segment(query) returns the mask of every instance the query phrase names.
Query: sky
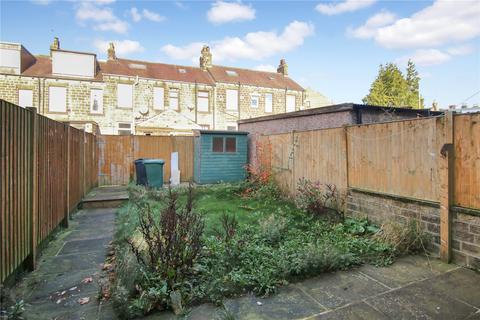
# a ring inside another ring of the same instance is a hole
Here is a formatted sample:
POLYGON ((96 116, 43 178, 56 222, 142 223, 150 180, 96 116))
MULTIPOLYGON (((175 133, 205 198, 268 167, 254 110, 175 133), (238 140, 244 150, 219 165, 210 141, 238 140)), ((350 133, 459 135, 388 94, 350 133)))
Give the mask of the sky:
POLYGON ((452 104, 480 104, 480 1, 381 1, 377 0, 309 1, 133 1, 105 0, 71 1, 38 0, 30 1, 2 1, 0 3, 0 40, 23 44, 32 54, 48 54, 53 37, 59 37, 62 49, 97 53, 98 59, 105 59, 108 43, 114 41, 118 57, 183 65, 197 65, 201 47, 207 43, 212 50, 214 64, 275 71, 281 58, 285 58, 289 66, 290 77, 302 85, 317 90, 336 103, 350 102, 361 103, 377 73, 380 64, 395 62, 403 71, 409 58, 414 61, 421 76, 420 89, 427 108, 435 101, 444 108, 452 104))

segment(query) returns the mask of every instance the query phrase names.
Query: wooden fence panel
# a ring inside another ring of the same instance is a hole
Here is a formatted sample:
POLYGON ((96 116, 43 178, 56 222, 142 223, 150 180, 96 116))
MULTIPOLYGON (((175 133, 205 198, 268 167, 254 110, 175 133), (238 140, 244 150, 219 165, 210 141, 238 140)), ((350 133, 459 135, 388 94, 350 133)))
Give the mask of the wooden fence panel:
POLYGON ((131 173, 133 169, 132 136, 110 136, 104 135, 102 136, 97 136, 98 164, 98 176, 99 185, 124 185, 129 183, 131 177, 131 173))
POLYGON ((454 161, 455 165, 454 176, 454 203, 459 206, 470 208, 480 209, 480 114, 474 114, 454 115, 454 161))
POLYGON ((323 184, 334 184, 340 192, 345 193, 347 188, 347 161, 346 138, 345 129, 341 128, 330 129, 300 132, 294 132, 295 150, 294 157, 294 180, 296 185, 299 179, 303 177, 314 182, 319 182, 323 184))
POLYGON ((0 231, 1 245, 0 276, 2 282, 19 265, 24 261, 31 252, 30 231, 31 226, 30 203, 31 188, 29 174, 31 167, 31 131, 32 117, 29 111, 20 108, 0 100, 0 147, 1 157, 0 176, 1 180, 0 187, 1 198, 0 231))
POLYGON ((59 224, 65 218, 65 209, 67 206, 65 202, 67 198, 66 191, 67 178, 65 174, 67 161, 66 138, 66 126, 63 124, 40 115, 38 115, 39 130, 37 139, 41 143, 38 152, 38 207, 39 207, 37 220, 39 225, 37 236, 37 244, 46 238, 59 224))
POLYGON ((73 210, 88 189, 96 184, 97 175, 96 164, 96 141, 94 136, 55 121, 0 99, 0 194, 1 198, 0 209, 0 279, 2 283, 21 265, 28 259, 28 267, 34 267, 36 247, 61 223, 66 221, 68 211, 73 210), (84 158, 87 158, 89 176, 84 178, 84 158), (84 135, 88 146, 84 148, 84 135), (84 150, 88 153, 85 157, 84 150))
POLYGON ((349 127, 347 131, 348 137, 348 186, 378 192, 426 200, 438 201, 438 182, 437 167, 439 152, 437 143, 441 138, 442 130, 439 123, 440 118, 428 118, 349 127))
POLYGON ((99 172, 98 183, 101 185, 123 185, 128 184, 130 180, 134 178, 134 160, 141 158, 159 158, 165 160, 164 173, 164 181, 168 182, 170 178, 170 161, 171 153, 175 151, 179 153, 179 168, 181 172, 181 181, 190 181, 193 177, 193 136, 98 136, 98 164, 99 172))

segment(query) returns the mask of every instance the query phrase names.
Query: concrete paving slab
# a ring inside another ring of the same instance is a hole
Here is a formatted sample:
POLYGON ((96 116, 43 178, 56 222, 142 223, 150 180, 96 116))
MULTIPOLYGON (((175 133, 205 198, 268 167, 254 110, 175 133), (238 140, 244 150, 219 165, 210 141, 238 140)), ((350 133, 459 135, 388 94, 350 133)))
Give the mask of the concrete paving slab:
MULTIPOLYGON (((109 244, 112 240, 112 236, 108 237, 89 239, 77 240, 67 241, 62 248, 58 254, 58 256, 65 255, 94 252, 97 251, 105 252, 105 251, 109 244)), ((96 236, 102 236, 100 233, 96 236)))
POLYGON ((306 319, 309 320, 370 320, 388 320, 388 317, 382 313, 363 302, 353 304, 334 310, 306 319))
POLYGON ((474 314, 478 310, 473 307, 456 299, 452 298, 443 291, 434 290, 429 286, 430 280, 424 280, 399 289, 393 290, 387 293, 367 299, 366 302, 384 314, 391 319, 443 319, 447 320, 464 319, 474 314))
POLYGON ((74 272, 95 268, 100 269, 101 265, 105 259, 105 253, 100 251, 92 252, 79 255, 80 254, 75 254, 63 255, 52 257, 42 263, 39 267, 38 272, 45 274, 59 273, 74 272))
POLYGON ((341 306, 373 296, 389 290, 387 287, 358 272, 343 272, 330 273, 306 280, 296 285, 319 303, 329 309, 337 308, 341 306))
POLYGON ((291 286, 280 288, 278 294, 268 298, 261 298, 250 295, 235 299, 230 299, 225 302, 226 308, 235 315, 235 319, 241 320, 266 319, 285 320, 302 319, 325 311, 325 309, 298 288, 291 286))
POLYGON ((442 273, 456 268, 456 265, 450 265, 439 262, 438 259, 430 258, 430 259, 424 256, 407 256, 400 259, 392 265, 387 267, 364 266, 359 269, 360 272, 367 275, 385 285, 391 288, 396 288, 417 281, 430 278, 442 273))
POLYGON ((428 282, 427 286, 438 292, 443 292, 452 298, 460 300, 473 306, 480 309, 480 273, 475 271, 463 268, 459 268, 457 269, 440 275, 428 282))

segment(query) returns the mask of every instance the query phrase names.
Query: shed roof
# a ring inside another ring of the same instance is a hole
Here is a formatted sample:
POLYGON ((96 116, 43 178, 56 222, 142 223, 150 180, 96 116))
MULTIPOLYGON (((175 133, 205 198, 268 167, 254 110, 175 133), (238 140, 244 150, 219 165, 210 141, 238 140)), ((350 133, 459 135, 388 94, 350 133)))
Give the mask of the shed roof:
POLYGON ((393 110, 400 113, 415 113, 422 116, 431 116, 444 114, 442 111, 433 111, 429 109, 419 109, 405 108, 381 106, 369 105, 350 103, 343 103, 334 105, 291 112, 279 114, 258 117, 254 118, 238 120, 237 123, 247 123, 273 120, 307 116, 321 114, 333 113, 351 111, 363 110, 384 111, 393 110))

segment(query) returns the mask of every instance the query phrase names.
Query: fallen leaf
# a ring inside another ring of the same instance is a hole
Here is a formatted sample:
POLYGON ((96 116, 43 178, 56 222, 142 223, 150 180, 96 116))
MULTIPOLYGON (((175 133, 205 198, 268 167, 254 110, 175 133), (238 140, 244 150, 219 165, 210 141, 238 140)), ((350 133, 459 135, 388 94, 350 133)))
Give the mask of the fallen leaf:
POLYGON ((81 305, 83 305, 89 303, 90 299, 89 297, 86 297, 78 299, 78 303, 81 305))
POLYGON ((77 289, 76 285, 75 287, 70 288, 69 291, 72 291, 77 289))
POLYGON ((81 282, 84 284, 90 283, 94 280, 93 279, 92 277, 88 277, 84 278, 81 282))
POLYGON ((66 292, 67 291, 62 291, 60 295, 64 295, 66 292))
POLYGON ((103 263, 103 268, 101 269, 105 270, 109 269, 111 266, 111 264, 109 263, 105 263, 104 265, 103 263))

